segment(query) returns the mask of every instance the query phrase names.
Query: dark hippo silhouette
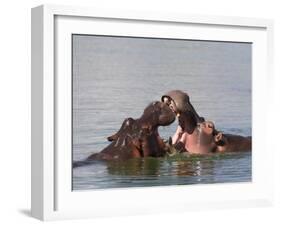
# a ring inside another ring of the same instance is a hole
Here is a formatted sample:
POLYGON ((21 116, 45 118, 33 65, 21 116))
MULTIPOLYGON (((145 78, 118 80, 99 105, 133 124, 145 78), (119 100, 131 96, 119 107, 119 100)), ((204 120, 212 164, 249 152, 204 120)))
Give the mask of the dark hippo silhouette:
POLYGON ((172 139, 172 144, 178 151, 183 152, 187 151, 191 154, 204 154, 216 152, 226 152, 243 151, 247 151, 251 150, 251 137, 245 137, 238 135, 228 134, 224 134, 216 130, 213 122, 207 121, 202 117, 199 116, 190 102, 188 94, 180 90, 173 90, 162 96, 161 100, 168 105, 177 116, 179 123, 177 130, 172 139))
POLYGON ((160 137, 158 131, 158 126, 165 126, 169 125, 175 121, 175 115, 171 109, 167 104, 157 101, 155 101, 147 106, 144 111, 142 115, 139 119, 128 118, 124 120, 121 127, 117 133, 107 138, 111 143, 100 152, 90 155, 86 160, 124 160, 132 158, 138 158, 150 156, 153 157, 160 157, 165 155, 166 151, 166 145, 160 137))

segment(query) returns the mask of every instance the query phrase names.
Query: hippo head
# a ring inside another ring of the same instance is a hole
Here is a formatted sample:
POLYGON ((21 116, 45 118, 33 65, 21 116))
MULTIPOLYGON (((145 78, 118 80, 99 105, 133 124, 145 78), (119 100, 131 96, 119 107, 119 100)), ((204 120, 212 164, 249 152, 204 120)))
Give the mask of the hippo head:
POLYGON ((196 120, 197 124, 198 123, 205 121, 204 118, 199 116, 190 102, 190 99, 188 94, 180 90, 173 90, 162 96, 161 100, 169 106, 177 116, 184 112, 188 112, 193 115, 196 120))
POLYGON ((213 145, 222 140, 222 133, 217 131, 213 122, 211 121, 204 121, 206 122, 199 123, 198 126, 199 133, 198 134, 198 140, 201 145, 213 145))
POLYGON ((198 123, 194 128, 191 134, 187 131, 183 132, 179 141, 179 144, 183 145, 185 148, 190 153, 199 154, 203 154, 210 153, 216 151, 216 149, 223 136, 222 133, 217 131, 213 122, 209 121, 203 121, 205 122, 198 123))
POLYGON ((194 136, 196 147, 195 149, 201 150, 202 153, 208 153, 216 151, 220 151, 220 147, 225 145, 225 135, 221 132, 216 130, 215 127, 214 123, 211 121, 207 121, 200 123, 197 125, 196 132, 188 136, 194 136))
POLYGON ((142 116, 140 117, 141 121, 145 122, 151 126, 167 126, 169 125, 175 121, 175 115, 171 108, 166 104, 162 102, 158 101, 155 101, 148 105, 145 109, 142 116))

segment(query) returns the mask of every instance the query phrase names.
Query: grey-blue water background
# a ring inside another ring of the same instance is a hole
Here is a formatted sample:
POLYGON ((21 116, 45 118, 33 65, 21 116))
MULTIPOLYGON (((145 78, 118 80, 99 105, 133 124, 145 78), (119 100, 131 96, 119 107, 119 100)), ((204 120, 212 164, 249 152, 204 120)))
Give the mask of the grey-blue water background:
MULTIPOLYGON (((116 132, 120 127, 124 119, 128 117, 138 118, 149 103, 160 98, 165 92, 174 89, 180 89, 189 93, 191 101, 198 113, 206 119, 214 121, 217 129, 229 133, 245 135, 251 135, 251 43, 241 43, 158 39, 73 35, 73 161, 82 160, 91 154, 102 150, 108 143, 106 137, 116 132)), ((251 180, 251 153, 241 153, 239 154, 217 155, 211 158, 206 157, 186 159, 182 158, 136 159, 121 163, 97 163, 73 169, 73 190, 79 190, 105 188, 155 186, 186 184, 231 182, 243 182, 251 180)), ((170 126, 160 129, 160 135, 164 138, 172 136, 176 129, 177 121, 170 126)))

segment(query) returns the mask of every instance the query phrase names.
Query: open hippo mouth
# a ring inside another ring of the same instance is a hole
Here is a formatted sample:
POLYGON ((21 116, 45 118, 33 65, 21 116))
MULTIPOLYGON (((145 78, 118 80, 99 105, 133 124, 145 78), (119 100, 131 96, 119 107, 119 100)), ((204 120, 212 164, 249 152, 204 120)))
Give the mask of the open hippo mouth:
POLYGON ((190 101, 188 94, 183 92, 184 91, 177 90, 173 90, 162 96, 161 101, 162 99, 162 102, 168 105, 174 113, 178 116, 182 113, 188 113, 193 115, 196 120, 197 123, 200 123, 205 121, 206 120, 202 117, 200 117, 194 108, 190 101))

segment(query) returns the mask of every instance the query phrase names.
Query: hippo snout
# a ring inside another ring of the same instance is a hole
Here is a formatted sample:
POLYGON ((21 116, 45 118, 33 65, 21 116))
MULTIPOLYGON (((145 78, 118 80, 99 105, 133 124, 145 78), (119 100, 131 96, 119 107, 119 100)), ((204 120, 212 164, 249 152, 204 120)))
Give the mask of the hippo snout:
POLYGON ((171 108, 166 104, 162 102, 160 102, 161 113, 159 117, 159 123, 161 126, 165 126, 169 125, 174 122, 176 118, 175 115, 175 114, 171 108))
POLYGON ((193 114, 196 119, 197 123, 203 122, 206 120, 202 117, 200 117, 194 108, 190 101, 189 95, 186 93, 180 90, 173 90, 171 91, 170 91, 161 97, 161 101, 170 107, 175 114, 178 115, 185 112, 189 112, 193 114))

